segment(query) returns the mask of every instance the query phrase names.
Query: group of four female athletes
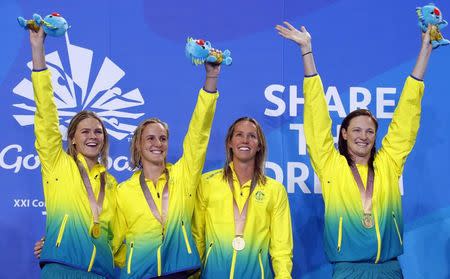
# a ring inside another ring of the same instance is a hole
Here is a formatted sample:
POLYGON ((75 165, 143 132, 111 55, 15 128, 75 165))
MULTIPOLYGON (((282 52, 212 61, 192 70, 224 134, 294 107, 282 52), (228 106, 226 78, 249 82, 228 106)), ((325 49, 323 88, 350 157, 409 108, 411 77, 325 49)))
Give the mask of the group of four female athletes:
MULTIPOLYGON (((75 115, 69 124, 67 153, 63 150, 56 105, 54 101, 50 71, 46 68, 44 45, 45 33, 30 31, 33 66, 32 78, 36 104, 35 126, 36 146, 42 165, 42 174, 47 213, 45 242, 37 245, 43 278, 113 278, 115 266, 121 267, 120 278, 187 278, 194 275, 203 278, 291 278, 293 246, 289 202, 283 185, 263 174, 267 149, 264 135, 258 121, 248 117, 239 118, 230 126, 225 140, 226 162, 223 168, 201 175, 217 99, 217 82, 221 66, 206 63, 206 81, 200 92, 183 145, 183 156, 173 165, 166 162, 169 132, 167 124, 156 118, 147 119, 139 125, 133 135, 130 162, 135 171, 130 178, 119 185, 107 171, 108 135, 101 120, 95 113, 83 111, 75 115)), ((333 266, 333 278, 378 276, 389 278, 403 278, 397 258, 402 252, 402 222, 400 196, 397 182, 407 156, 413 146, 420 118, 420 103, 423 92, 423 77, 430 54, 429 32, 425 33, 416 66, 408 78, 388 132, 379 151, 375 152, 376 120, 368 110, 357 110, 344 119, 339 136, 339 152, 334 148, 329 117, 321 83, 314 64, 310 35, 303 26, 299 31, 285 21, 286 27, 276 26, 280 35, 297 43, 301 48, 305 73, 304 87, 305 101, 305 135, 313 166, 322 183, 325 206, 325 251, 333 266)))

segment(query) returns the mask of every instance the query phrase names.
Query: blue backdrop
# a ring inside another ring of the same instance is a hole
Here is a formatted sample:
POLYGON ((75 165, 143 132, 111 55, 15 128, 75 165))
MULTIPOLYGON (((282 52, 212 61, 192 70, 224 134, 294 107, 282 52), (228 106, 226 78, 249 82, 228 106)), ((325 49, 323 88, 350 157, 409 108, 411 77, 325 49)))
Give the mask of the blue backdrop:
MULTIPOLYGON (((111 134, 111 171, 121 182, 130 175, 127 162, 130 134, 138 123, 148 117, 156 116, 168 122, 171 130, 169 161, 175 161, 181 155, 181 144, 195 103, 197 92, 203 82, 204 69, 191 65, 184 55, 184 46, 187 36, 209 39, 215 47, 232 49, 233 63, 232 67, 223 67, 219 85, 220 95, 204 171, 221 167, 224 159, 224 139, 227 127, 237 118, 244 115, 253 116, 261 122, 269 143, 267 173, 282 182, 289 192, 295 241, 293 278, 331 278, 331 270, 323 251, 323 204, 318 183, 307 156, 303 133, 303 116, 302 69, 299 47, 278 37, 273 27, 286 19, 296 26, 306 25, 313 37, 313 45, 319 71, 323 79, 336 129, 344 115, 357 107, 366 106, 374 112, 381 122, 378 145, 385 133, 405 78, 411 71, 420 46, 420 35, 415 7, 429 3, 424 1, 287 0, 279 1, 142 1, 81 0, 73 1, 1 0, 0 6, 3 16, 2 43, 0 49, 1 136, 0 141, 0 226, 1 233, 0 278, 39 278, 39 268, 32 252, 34 243, 44 233, 45 215, 39 163, 34 146, 33 121, 34 105, 30 80, 30 50, 27 33, 19 28, 15 18, 19 15, 29 19, 34 12, 44 15, 54 11, 61 13, 72 26, 66 37, 46 39, 47 62, 58 82, 55 86, 56 100, 60 111, 62 132, 73 114, 84 108, 96 111, 103 117, 111 134)), ((405 253, 400 259, 406 278, 450 278, 450 184, 448 179, 450 150, 449 78, 450 46, 433 51, 425 81, 426 85, 421 126, 415 147, 407 162, 401 183, 405 222, 405 253)), ((438 1, 437 5, 449 20, 450 5, 449 1, 438 1)), ((450 37, 450 27, 442 30, 445 37, 450 37)))

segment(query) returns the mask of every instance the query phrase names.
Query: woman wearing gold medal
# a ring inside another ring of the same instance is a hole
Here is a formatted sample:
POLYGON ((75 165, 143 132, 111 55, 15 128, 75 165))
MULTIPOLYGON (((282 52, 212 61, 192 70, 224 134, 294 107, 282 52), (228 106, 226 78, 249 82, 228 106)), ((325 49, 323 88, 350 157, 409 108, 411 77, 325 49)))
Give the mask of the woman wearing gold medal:
POLYGON ((324 245, 328 259, 333 265, 333 278, 404 278, 397 257, 403 253, 403 228, 401 198, 398 183, 407 156, 413 147, 419 126, 421 109, 421 101, 424 89, 423 78, 432 48, 430 42, 429 30, 423 35, 421 48, 413 72, 407 79, 387 133, 382 142, 381 148, 376 152, 375 142, 378 125, 376 119, 368 110, 360 109, 353 111, 343 120, 339 133, 338 150, 335 149, 331 131, 332 125, 324 95, 323 85, 315 67, 310 35, 304 26, 298 30, 285 21, 285 26, 276 25, 280 35, 298 44, 301 50, 304 68, 304 127, 307 146, 313 167, 321 182, 325 209, 324 245))
POLYGON ((284 185, 264 175, 264 170, 266 151, 266 141, 261 128, 257 121, 248 117, 243 117, 235 121, 228 130, 225 142, 226 156, 226 162, 223 169, 212 171, 204 174, 198 190, 192 230, 203 263, 201 278, 291 278, 293 243, 289 203, 284 185))
POLYGON ((200 258, 191 234, 191 224, 196 190, 200 180, 203 167, 218 95, 217 88, 217 82, 220 71, 220 65, 205 63, 206 75, 204 87, 200 90, 195 108, 183 144, 183 155, 174 165, 166 162, 168 148, 169 132, 167 124, 156 118, 151 118, 144 121, 138 126, 133 136, 131 148, 131 166, 137 170, 130 178, 118 186, 117 195, 117 218, 113 226, 115 234, 114 247, 119 246, 126 239, 116 258, 116 262, 122 267, 120 278, 186 278, 201 268, 200 258))
POLYGON ((92 112, 84 111, 76 114, 69 124, 67 137, 68 141, 68 148, 66 153, 63 149, 62 137, 59 130, 58 112, 54 100, 51 75, 46 66, 44 44, 45 35, 42 28, 38 32, 30 31, 30 38, 33 65, 32 80, 36 105, 35 122, 36 147, 42 167, 42 174, 47 215, 46 224, 46 240, 43 248, 39 245, 40 259, 40 264, 43 268, 41 278, 112 278, 114 274, 114 268, 113 257, 109 240, 112 236, 112 231, 109 224, 116 211, 115 193, 117 182, 106 170, 108 151, 108 136, 105 128, 99 117, 92 112))

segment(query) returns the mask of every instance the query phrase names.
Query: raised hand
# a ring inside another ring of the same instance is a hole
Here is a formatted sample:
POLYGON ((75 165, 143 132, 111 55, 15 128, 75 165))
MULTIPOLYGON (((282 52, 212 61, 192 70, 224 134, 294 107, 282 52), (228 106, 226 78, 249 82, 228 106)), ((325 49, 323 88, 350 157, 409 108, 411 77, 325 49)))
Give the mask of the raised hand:
POLYGON ((422 49, 423 49, 427 50, 431 52, 432 48, 431 39, 431 34, 430 34, 433 27, 431 24, 429 24, 426 32, 422 33, 422 49))
POLYGON ((285 21, 284 22, 285 27, 281 25, 276 25, 275 29, 276 29, 281 36, 285 38, 293 41, 298 44, 301 48, 302 49, 302 53, 304 53, 308 52, 312 50, 311 41, 311 36, 304 26, 301 26, 300 30, 297 29, 289 23, 285 21))
POLYGON ((217 78, 219 76, 221 67, 221 64, 211 63, 205 63, 206 76, 209 77, 213 77, 217 78))
POLYGON ((304 67, 304 74, 307 76, 312 76, 318 73, 315 64, 312 52, 311 36, 304 26, 301 26, 300 30, 297 29, 289 23, 285 21, 284 24, 285 26, 278 25, 277 24, 275 28, 281 36, 292 41, 296 43, 300 46, 302 54, 302 58, 304 67))
POLYGON ((43 46, 46 35, 42 27, 37 32, 29 29, 31 47, 39 47, 43 46))

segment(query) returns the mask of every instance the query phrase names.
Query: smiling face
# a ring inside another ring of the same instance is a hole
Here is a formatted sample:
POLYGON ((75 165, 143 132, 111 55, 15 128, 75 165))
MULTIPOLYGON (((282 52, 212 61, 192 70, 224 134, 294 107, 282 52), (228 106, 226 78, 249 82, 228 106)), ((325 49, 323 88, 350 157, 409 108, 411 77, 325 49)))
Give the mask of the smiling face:
POLYGON ((376 137, 376 125, 372 119, 372 118, 366 115, 361 115, 355 117, 351 119, 347 128, 341 131, 343 139, 347 142, 347 149, 352 158, 355 163, 367 164, 371 155, 371 151, 374 145, 376 137))
POLYGON ((249 121, 246 120, 238 122, 234 127, 234 130, 232 135, 228 142, 227 146, 231 151, 233 155, 233 161, 237 160, 241 162, 245 162, 254 161, 257 153, 260 149, 260 144, 256 125, 249 121))
POLYGON ((88 162, 93 163, 97 162, 101 152, 104 145, 105 137, 101 123, 97 119, 89 117, 80 121, 76 127, 76 129, 72 139, 70 139, 72 144, 75 148, 76 152, 81 154, 85 157, 88 162))
POLYGON ((140 140, 139 149, 141 157, 141 162, 144 167, 147 164, 151 164, 160 166, 165 164, 165 160, 167 155, 168 145, 168 136, 167 131, 163 125, 159 123, 151 123, 146 125, 142 133, 140 140))

